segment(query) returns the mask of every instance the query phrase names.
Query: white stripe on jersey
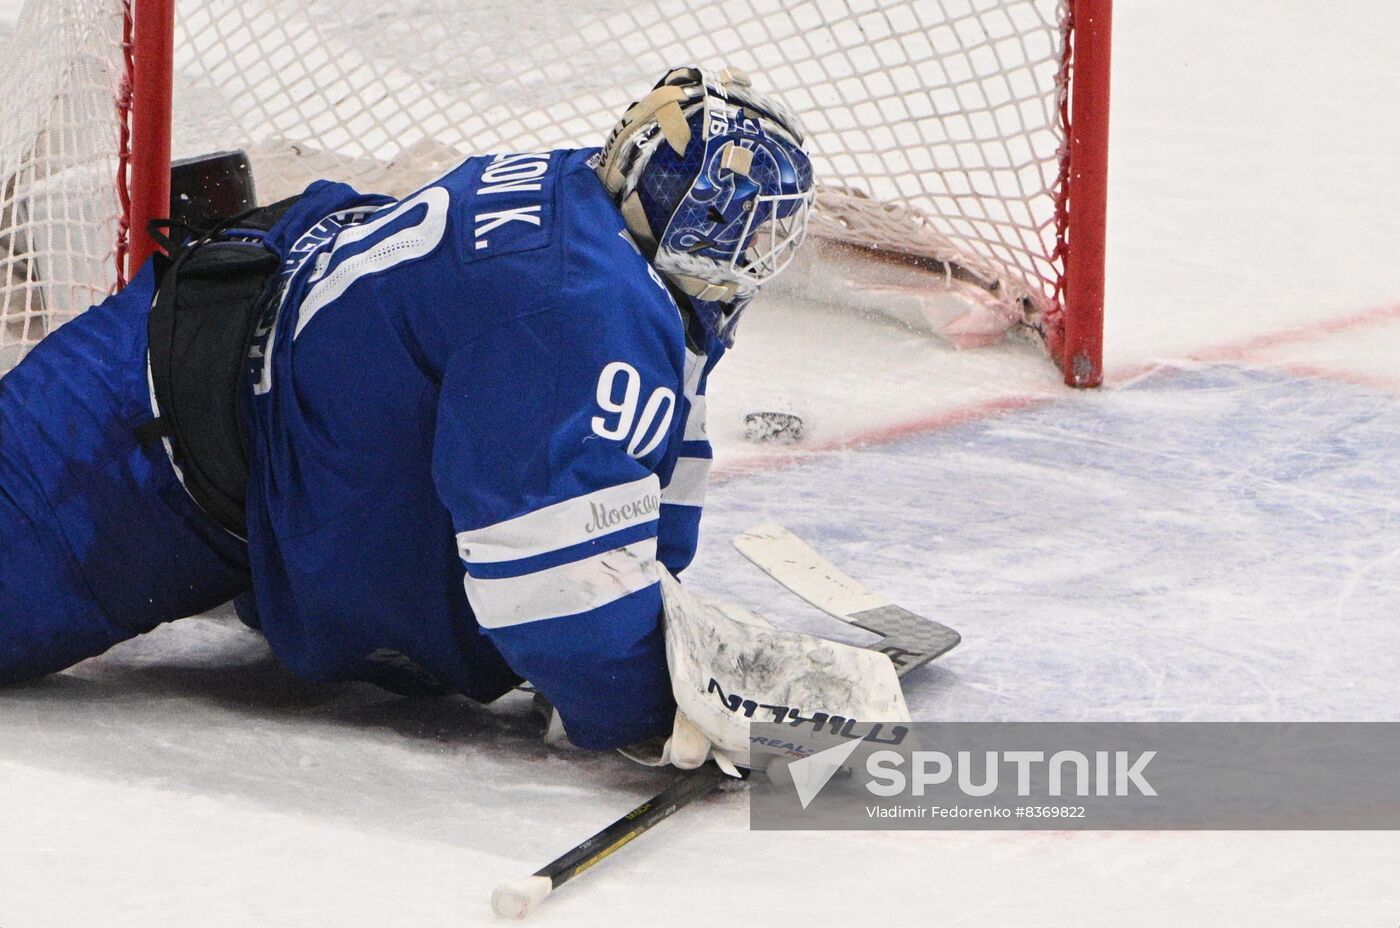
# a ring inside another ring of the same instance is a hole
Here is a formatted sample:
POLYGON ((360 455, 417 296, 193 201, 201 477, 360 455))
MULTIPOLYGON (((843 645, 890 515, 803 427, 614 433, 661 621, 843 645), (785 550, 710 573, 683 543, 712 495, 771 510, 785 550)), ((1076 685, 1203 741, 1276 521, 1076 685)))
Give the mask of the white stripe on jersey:
POLYGON ((655 538, 645 540, 592 557, 513 578, 481 580, 466 576, 465 584, 467 596, 481 627, 494 629, 587 612, 649 587, 658 581, 657 544, 655 538))
POLYGON ((292 336, 294 342, 318 312, 337 299, 357 280, 432 252, 444 236, 451 194, 443 187, 430 187, 397 204, 391 204, 380 217, 342 231, 337 235, 332 249, 317 258, 325 263, 312 274, 311 285, 299 304, 297 321, 292 336), (345 259, 325 277, 321 276, 340 251, 354 245, 420 206, 426 206, 425 214, 416 224, 404 227, 359 253, 345 259))
POLYGON ((690 407, 683 434, 683 441, 699 441, 708 440, 706 425, 706 397, 702 395, 693 395, 688 397, 690 403, 690 407))
POLYGON ((684 373, 683 393, 689 398, 693 398, 699 394, 700 385, 704 375, 704 368, 707 362, 707 356, 702 353, 693 351, 687 345, 684 373))
MULTIPOLYGON (((662 504, 703 507, 711 463, 710 459, 682 455, 677 461, 669 483, 661 491, 662 504)), ((699 391, 707 356, 687 349, 685 372, 684 393, 690 405, 683 433, 683 441, 708 441, 706 425, 707 400, 699 391)))
POLYGON ((577 496, 492 525, 457 534, 459 556, 465 562, 483 564, 517 560, 551 552, 658 519, 660 499, 659 480, 655 475, 649 475, 636 481, 577 496))
POLYGON ((678 457, 670 482, 661 490, 661 502, 666 505, 703 506, 711 463, 710 458, 678 457))

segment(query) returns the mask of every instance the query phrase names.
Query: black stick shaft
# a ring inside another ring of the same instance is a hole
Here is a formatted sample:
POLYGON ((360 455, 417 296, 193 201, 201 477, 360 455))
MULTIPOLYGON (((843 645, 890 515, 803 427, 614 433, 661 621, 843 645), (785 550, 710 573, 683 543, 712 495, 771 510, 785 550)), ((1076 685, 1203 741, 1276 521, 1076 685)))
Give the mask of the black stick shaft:
POLYGON ((557 888, 602 860, 691 802, 709 793, 728 777, 712 763, 687 772, 661 793, 638 806, 624 816, 537 871, 535 875, 550 879, 552 887, 557 888))
MULTIPOLYGON (((665 790, 536 872, 533 876, 547 878, 554 890, 607 857, 680 809, 717 788, 727 777, 713 762, 685 774, 665 790)), ((884 605, 847 615, 832 613, 835 617, 881 636, 882 640, 869 647, 890 656, 899 678, 950 650, 961 641, 957 631, 888 602, 884 605)), ((810 560, 829 574, 840 574, 816 552, 810 552, 810 560)), ((864 589, 842 575, 846 588, 864 589)), ((772 570, 757 562, 766 571, 772 574, 772 570)), ((829 612, 828 608, 809 600, 829 612)))
MULTIPOLYGON (((687 772, 663 791, 635 808, 616 821, 537 871, 534 875, 548 878, 555 889, 607 857, 637 837, 690 803, 710 793, 728 777, 713 764, 687 772)), ((956 633, 946 630, 951 636, 951 642, 939 642, 934 646, 921 649, 920 660, 897 663, 896 674, 902 677, 917 667, 940 655, 957 643, 956 633)), ((911 643, 908 638, 886 638, 871 648, 884 651, 887 646, 906 654, 914 653, 906 649, 911 643)), ((879 634, 884 633, 862 623, 861 627, 879 634)))

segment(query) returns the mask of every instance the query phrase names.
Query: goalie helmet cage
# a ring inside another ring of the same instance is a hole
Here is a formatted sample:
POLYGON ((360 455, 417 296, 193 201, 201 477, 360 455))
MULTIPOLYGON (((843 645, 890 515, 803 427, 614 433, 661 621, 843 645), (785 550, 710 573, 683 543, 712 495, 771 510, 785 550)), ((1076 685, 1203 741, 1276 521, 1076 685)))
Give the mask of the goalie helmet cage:
POLYGON ((391 10, 379 0, 28 0, 10 44, 12 66, 34 86, 0 103, 0 371, 57 325, 122 283, 154 248, 145 224, 169 212, 171 156, 223 148, 250 149, 261 194, 294 192, 295 184, 277 189, 282 167, 299 161, 300 182, 320 174, 402 194, 395 173, 421 184, 467 153, 599 144, 622 109, 670 66, 691 61, 740 67, 786 102, 807 125, 821 188, 812 232, 822 239, 935 268, 971 280, 1023 311, 1072 386, 1096 386, 1101 374, 1111 0, 640 0, 562 4, 533 0, 489 5, 433 0, 391 10))

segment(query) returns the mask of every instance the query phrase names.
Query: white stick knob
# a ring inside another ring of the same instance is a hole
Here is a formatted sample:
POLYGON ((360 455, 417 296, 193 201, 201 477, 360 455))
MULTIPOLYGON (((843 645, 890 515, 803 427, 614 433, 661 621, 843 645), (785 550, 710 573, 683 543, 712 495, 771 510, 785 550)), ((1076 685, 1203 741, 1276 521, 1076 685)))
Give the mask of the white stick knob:
POLYGON ((550 878, 541 876, 531 876, 504 884, 494 890, 492 896, 492 908, 496 915, 503 918, 524 919, 553 889, 550 878))

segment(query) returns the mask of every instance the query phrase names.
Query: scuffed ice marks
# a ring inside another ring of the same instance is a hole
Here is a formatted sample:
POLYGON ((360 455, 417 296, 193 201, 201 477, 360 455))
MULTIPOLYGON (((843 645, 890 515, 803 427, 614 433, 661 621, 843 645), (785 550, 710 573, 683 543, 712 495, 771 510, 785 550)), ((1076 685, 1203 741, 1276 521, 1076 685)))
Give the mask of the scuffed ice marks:
POLYGON ((712 493, 706 529, 711 539, 688 577, 692 587, 751 604, 783 625, 852 640, 850 631, 814 616, 717 542, 763 518, 779 518, 868 585, 964 633, 960 648, 908 680, 912 715, 925 720, 1255 720, 1400 719, 1400 705, 1383 682, 1400 675, 1392 618, 1400 587, 1400 405, 1392 394, 1256 369, 1198 366, 1166 369, 1130 385, 860 451, 820 456, 780 472, 721 483, 712 493))

